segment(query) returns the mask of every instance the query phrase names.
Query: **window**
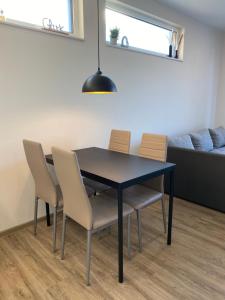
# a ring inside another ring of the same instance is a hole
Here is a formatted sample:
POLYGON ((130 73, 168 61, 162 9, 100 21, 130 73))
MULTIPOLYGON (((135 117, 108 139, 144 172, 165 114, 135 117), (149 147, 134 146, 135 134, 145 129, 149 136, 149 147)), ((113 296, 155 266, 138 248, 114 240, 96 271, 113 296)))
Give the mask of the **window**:
POLYGON ((32 29, 40 30, 57 34, 79 38, 83 38, 83 0, 15 0, 0 0, 1 20, 3 23, 10 24, 32 29))
POLYGON ((106 20, 106 42, 118 47, 124 47, 132 50, 168 57, 168 56, 176 58, 183 59, 183 46, 184 32, 183 28, 134 8, 117 1, 111 0, 106 2, 105 18, 106 20), (117 41, 110 38, 111 29, 119 29, 119 36, 117 41))

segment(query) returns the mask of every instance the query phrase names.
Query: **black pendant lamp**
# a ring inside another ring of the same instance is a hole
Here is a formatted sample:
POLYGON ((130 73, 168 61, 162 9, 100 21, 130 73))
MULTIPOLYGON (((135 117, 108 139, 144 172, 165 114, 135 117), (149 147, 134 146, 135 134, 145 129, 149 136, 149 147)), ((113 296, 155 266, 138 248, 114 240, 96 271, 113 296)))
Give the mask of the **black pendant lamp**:
POLYGON ((97 0, 98 23, 98 69, 96 73, 88 78, 83 85, 82 90, 83 93, 92 94, 110 94, 117 91, 116 85, 114 83, 111 79, 103 75, 100 69, 100 52, 99 23, 99 0, 97 0))

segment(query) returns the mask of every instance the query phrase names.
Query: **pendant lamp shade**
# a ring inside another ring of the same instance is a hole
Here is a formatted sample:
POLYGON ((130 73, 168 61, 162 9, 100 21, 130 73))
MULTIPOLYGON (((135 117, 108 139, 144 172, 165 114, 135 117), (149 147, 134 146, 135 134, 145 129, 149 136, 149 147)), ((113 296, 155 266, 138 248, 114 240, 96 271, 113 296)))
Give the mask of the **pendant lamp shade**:
POLYGON ((98 23, 98 68, 97 72, 93 75, 87 78, 87 79, 83 85, 82 89, 82 93, 93 94, 110 94, 114 92, 118 92, 115 84, 109 77, 102 75, 102 73, 100 69, 100 48, 99 29, 99 0, 97 0, 98 23))
POLYGON ((102 73, 99 69, 95 74, 89 77, 85 82, 83 86, 82 91, 83 93, 96 94, 109 94, 115 92, 117 92, 117 90, 116 86, 112 80, 106 76, 102 75, 102 73))

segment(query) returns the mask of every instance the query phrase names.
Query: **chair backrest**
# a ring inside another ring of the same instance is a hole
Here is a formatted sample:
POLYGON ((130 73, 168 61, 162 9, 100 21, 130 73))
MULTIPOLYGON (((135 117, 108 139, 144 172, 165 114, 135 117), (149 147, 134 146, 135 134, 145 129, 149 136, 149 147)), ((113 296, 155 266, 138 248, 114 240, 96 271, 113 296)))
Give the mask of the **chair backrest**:
POLYGON ((164 162, 166 161, 167 151, 167 136, 163 135, 151 134, 144 133, 142 136, 142 140, 141 145, 139 149, 139 155, 146 158, 157 160, 164 162))
MULTIPOLYGON (((139 150, 139 155, 146 158, 157 160, 164 162, 166 161, 167 153, 167 145, 168 141, 167 136, 163 135, 151 134, 146 134, 146 133, 142 135, 142 141, 139 150)), ((144 185, 163 193, 164 191, 164 176, 161 176, 150 180, 143 183, 144 185)))
POLYGON ((113 129, 111 132, 110 140, 108 149, 113 151, 125 153, 129 153, 130 147, 130 139, 131 135, 130 131, 118 130, 113 129))
POLYGON ((88 230, 92 229, 92 210, 90 202, 85 189, 81 175, 79 166, 76 154, 71 151, 67 151, 54 147, 52 149, 53 159, 57 177, 62 191, 64 204, 64 213, 88 230))
POLYGON ((56 187, 52 178, 49 172, 43 151, 41 144, 36 142, 27 140, 23 140, 23 144, 26 157, 31 173, 34 179, 35 185, 35 195, 46 202, 48 202, 51 206, 55 207, 57 204, 57 194, 56 187))

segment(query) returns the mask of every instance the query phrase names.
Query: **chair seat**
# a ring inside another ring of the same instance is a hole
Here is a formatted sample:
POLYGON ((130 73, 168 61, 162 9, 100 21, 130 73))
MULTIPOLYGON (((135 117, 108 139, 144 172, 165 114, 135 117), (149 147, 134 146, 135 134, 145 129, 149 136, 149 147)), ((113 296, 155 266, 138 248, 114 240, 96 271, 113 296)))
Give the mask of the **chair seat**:
MULTIPOLYGON (((148 206, 149 205, 159 200, 163 197, 162 193, 148 187, 141 185, 136 185, 131 187, 124 190, 123 197, 124 202, 131 206, 132 207, 136 210, 138 210, 148 206)), ((115 190, 111 190, 106 192, 106 195, 115 197, 115 190)))
POLYGON ((131 187, 126 190, 125 189, 124 197, 124 201, 131 206, 136 210, 142 209, 143 208, 161 199, 162 199, 163 195, 162 193, 142 185, 137 185, 132 187, 131 187))
POLYGON ((83 182, 85 186, 90 188, 94 190, 97 193, 101 193, 109 189, 110 189, 110 187, 106 185, 99 182, 93 180, 89 178, 84 177, 83 180, 83 182))
POLYGON ((89 198, 93 196, 94 196, 95 192, 95 190, 94 189, 90 187, 85 185, 85 187, 87 194, 89 198))
MULTIPOLYGON (((107 225, 112 224, 118 220, 118 201, 114 198, 107 196, 100 195, 95 197, 90 201, 93 211, 93 229, 98 229, 107 225)), ((134 209, 127 204, 125 202, 123 205, 123 217, 125 217, 134 212, 134 209)))

